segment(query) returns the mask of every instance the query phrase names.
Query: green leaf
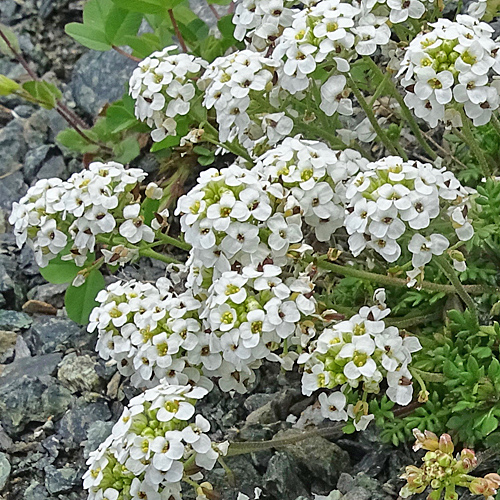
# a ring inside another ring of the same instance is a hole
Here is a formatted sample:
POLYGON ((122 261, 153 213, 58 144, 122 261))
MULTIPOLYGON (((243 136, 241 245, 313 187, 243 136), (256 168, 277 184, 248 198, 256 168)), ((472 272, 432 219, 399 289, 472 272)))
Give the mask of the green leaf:
POLYGON ((168 5, 170 4, 169 0, 113 0, 114 3, 119 7, 130 11, 143 13, 148 14, 153 14, 165 12, 169 8, 168 5))
MULTIPOLYGON (((0 23, 0 28, 14 50, 19 53, 20 52, 20 48, 17 36, 12 30, 3 24, 0 23)), ((7 43, 0 37, 0 53, 8 56, 12 56, 13 54, 7 43)))
POLYGON ((20 86, 18 83, 3 75, 0 75, 0 96, 4 96, 12 94, 14 92, 20 88, 20 86))
POLYGON ((150 225, 152 220, 155 216, 155 214, 158 210, 160 204, 160 200, 155 200, 150 198, 146 198, 141 205, 141 214, 144 218, 144 222, 148 225, 150 225))
POLYGON ((122 141, 117 144, 113 149, 115 157, 115 161, 126 164, 136 158, 140 153, 140 147, 138 142, 135 137, 128 137, 122 141))
POLYGON ((343 427, 342 426, 342 431, 346 434, 352 434, 356 431, 355 427, 353 423, 350 422, 343 427))
MULTIPOLYGON (((128 36, 124 37, 124 43, 133 49, 133 55, 141 58, 145 58, 154 52, 162 49, 163 45, 160 40, 157 34, 153 33, 145 33, 140 36, 128 36)), ((172 34, 170 34, 171 39, 172 34)))
POLYGON ((87 141, 73 129, 69 128, 60 132, 56 137, 56 142, 62 146, 74 151, 81 153, 90 153, 99 151, 99 146, 92 144, 87 141))
POLYGON ((88 321, 92 309, 98 305, 95 299, 99 291, 105 287, 105 282, 102 273, 98 270, 92 270, 84 282, 80 287, 69 286, 65 295, 65 301, 66 311, 70 319, 79 324, 86 325, 88 321))
POLYGON ((70 23, 65 26, 65 32, 82 45, 91 49, 98 51, 107 51, 111 49, 111 45, 108 41, 105 33, 99 30, 80 23, 70 23))
POLYGON ((209 4, 222 5, 228 5, 230 4, 232 0, 207 0, 208 5, 209 4))
POLYGON ((138 122, 134 112, 134 105, 135 101, 129 96, 125 96, 122 100, 116 102, 110 106, 108 108, 106 112, 106 118, 109 127, 112 133, 118 133, 128 129, 137 124, 138 122))
POLYGON ((485 436, 491 433, 497 429, 498 425, 498 419, 492 415, 488 415, 483 421, 481 425, 481 433, 485 436))
POLYGON ((169 136, 165 137, 162 141, 158 142, 155 142, 152 146, 150 151, 153 152, 161 151, 161 150, 178 145, 182 136, 181 135, 178 135, 174 136, 169 136))
POLYGON ((47 109, 53 109, 58 101, 62 96, 62 94, 58 88, 54 85, 44 81, 29 81, 23 84, 23 89, 38 103, 43 107, 47 109))
POLYGON ((114 6, 112 0, 88 0, 85 5, 83 13, 83 24, 91 28, 93 28, 104 33, 105 31, 106 20, 114 6))
POLYGON ((131 12, 114 5, 105 21, 105 32, 107 40, 111 45, 119 46, 126 44, 125 38, 129 36, 135 36, 137 33, 143 17, 140 12, 131 12))
POLYGON ((46 281, 55 284, 71 283, 78 273, 82 268, 77 267, 74 261, 62 261, 60 256, 55 257, 57 258, 52 259, 46 267, 40 268, 40 273, 46 281))

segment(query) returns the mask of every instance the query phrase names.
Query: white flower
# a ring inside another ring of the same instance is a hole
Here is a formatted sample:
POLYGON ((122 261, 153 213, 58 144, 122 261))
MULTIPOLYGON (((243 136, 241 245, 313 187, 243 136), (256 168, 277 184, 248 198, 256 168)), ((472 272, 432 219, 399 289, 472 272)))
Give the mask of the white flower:
POLYGON ((324 418, 327 418, 333 421, 339 421, 341 420, 346 421, 348 417, 345 409, 346 402, 346 398, 342 392, 335 392, 327 396, 327 393, 321 393, 318 398, 321 405, 321 413, 324 418))
POLYGON ((411 402, 413 394, 413 387, 411 381, 411 374, 405 365, 397 371, 387 373, 388 388, 387 391, 387 396, 393 401, 400 405, 405 406, 411 402))
POLYGON ((346 77, 343 75, 334 75, 327 80, 321 87, 321 98, 320 108, 324 111, 327 116, 331 116, 336 112, 342 115, 350 116, 353 112, 352 103, 344 94, 344 90, 346 85, 346 77))
POLYGON ((421 267, 430 262, 432 255, 442 255, 445 250, 449 247, 449 242, 447 238, 442 235, 434 234, 427 238, 417 233, 412 238, 407 248, 412 252, 412 263, 414 267, 421 267))
POLYGON ((365 334, 360 336, 354 336, 351 343, 344 345, 338 355, 339 358, 350 359, 344 368, 344 373, 347 378, 352 381, 357 381, 361 376, 370 377, 374 374, 376 367, 375 361, 370 357, 373 353, 375 349, 375 344, 369 335, 365 334))

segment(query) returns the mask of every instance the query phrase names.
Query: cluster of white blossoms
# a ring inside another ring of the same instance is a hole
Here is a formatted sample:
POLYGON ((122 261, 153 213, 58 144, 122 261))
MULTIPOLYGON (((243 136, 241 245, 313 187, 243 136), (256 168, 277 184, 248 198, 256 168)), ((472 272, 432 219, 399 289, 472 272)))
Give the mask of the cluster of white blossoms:
MULTIPOLYGON (((20 248, 26 243, 34 250, 36 261, 41 268, 47 266, 50 260, 62 253, 62 260, 72 260, 79 266, 83 266, 89 253, 93 252, 99 235, 115 234, 122 245, 117 245, 105 254, 106 259, 116 263, 116 254, 120 253, 120 263, 133 259, 135 245, 142 241, 151 243, 154 239, 154 230, 143 221, 140 201, 132 191, 147 175, 143 170, 136 168, 125 169, 123 165, 115 162, 102 163, 95 162, 90 164, 88 170, 73 174, 66 182, 56 178, 39 180, 18 203, 14 203, 9 221, 14 227, 17 243, 20 248), (125 249, 130 244, 130 250, 125 249)), ((157 198, 163 192, 155 185, 150 183, 145 195, 157 198)))
POLYGON ((371 307, 364 306, 351 318, 324 329, 317 339, 311 343, 310 352, 304 353, 299 357, 298 362, 305 365, 302 380, 302 393, 308 396, 320 388, 332 389, 341 388, 330 395, 322 394, 319 399, 323 416, 332 420, 347 420, 350 416, 359 430, 358 426, 369 423, 369 419, 364 418, 360 424, 360 416, 352 405, 346 406, 349 395, 354 388, 370 394, 378 394, 383 380, 387 385, 386 394, 394 402, 401 405, 407 405, 411 402, 413 393, 412 376, 408 368, 413 353, 421 349, 420 343, 416 337, 409 336, 403 337, 396 326, 386 326, 384 318, 390 314, 390 309, 385 306, 385 292, 381 288, 375 292, 375 299, 381 302, 371 307))
POLYGON ((241 50, 227 56, 216 58, 208 67, 199 83, 205 88, 203 104, 208 110, 214 108, 219 129, 219 138, 221 142, 231 141, 236 138, 246 149, 251 150, 254 146, 256 141, 266 140, 269 145, 273 145, 291 133, 293 126, 293 120, 283 112, 269 113, 270 107, 269 102, 278 99, 278 95, 270 95, 279 93, 279 88, 274 86, 273 81, 277 62, 264 56, 260 53, 249 50, 241 50), (253 108, 251 114, 249 109, 251 103, 253 108))
POLYGON ((139 120, 147 123, 152 129, 151 136, 154 142, 162 141, 165 137, 177 134, 177 124, 176 117, 188 115, 192 102, 197 90, 195 79, 199 77, 202 70, 207 64, 203 59, 184 53, 178 54, 170 54, 178 47, 170 46, 159 52, 155 52, 139 63, 138 67, 134 71, 129 83, 129 93, 135 100, 135 115, 139 120))
POLYGON ((417 35, 411 42, 406 50, 399 73, 402 77, 401 83, 406 90, 405 102, 414 112, 416 116, 428 122, 431 127, 436 127, 439 121, 447 121, 456 125, 461 123, 458 111, 462 106, 466 114, 476 126, 484 125, 490 121, 493 111, 499 107, 500 100, 497 88, 491 84, 491 72, 500 73, 500 45, 492 39, 493 28, 487 24, 467 15, 458 15, 455 23, 443 18, 430 25, 433 29, 428 32, 417 35))
POLYGON ((181 386, 162 383, 157 386, 132 399, 113 428, 111 436, 95 451, 91 453, 87 463, 89 468, 84 477, 84 488, 89 490, 89 500, 136 500, 143 499, 152 500, 171 499, 180 500, 182 496, 181 480, 186 479, 191 482, 203 479, 202 469, 211 470, 220 456, 226 454, 228 443, 213 443, 207 435, 210 429, 210 423, 202 416, 194 413, 196 401, 203 397, 207 391, 201 387, 181 386))
POLYGON ((261 178, 270 185, 265 189, 285 206, 285 212, 302 215, 306 224, 314 228, 316 238, 320 241, 329 241, 333 233, 344 225, 345 181, 352 177, 369 162, 354 150, 334 151, 320 141, 309 141, 296 137, 287 137, 284 141, 258 158, 253 170, 258 172, 261 178))
POLYGON ((243 0, 237 3, 232 21, 235 26, 234 37, 241 41, 245 39, 248 42, 246 47, 259 51, 263 51, 270 45, 280 36, 284 28, 291 26, 293 18, 294 10, 291 8, 295 2, 286 2, 282 0, 243 0))
POLYGON ((413 254, 412 261, 415 268, 420 268, 430 261, 433 255, 441 255, 448 247, 450 243, 446 237, 442 235, 442 228, 434 229, 435 225, 445 222, 453 228, 459 240, 467 242, 473 235, 473 228, 470 220, 467 216, 469 191, 464 188, 452 172, 416 161, 406 162, 398 157, 387 157, 375 162, 369 163, 364 170, 350 180, 347 185, 346 196, 349 201, 346 207, 345 227, 349 235, 349 248, 356 257, 366 248, 373 249, 388 262, 395 262, 400 256, 402 251, 400 243, 407 242, 407 248, 413 254))
POLYGON ((137 387, 153 387, 163 380, 175 385, 195 384, 211 390, 212 384, 209 380, 202 377, 198 368, 199 362, 193 363, 194 358, 200 354, 200 341, 203 337, 202 327, 198 318, 198 313, 201 303, 192 296, 189 290, 180 294, 173 292, 172 283, 166 278, 160 278, 155 285, 133 281, 113 283, 99 293, 96 299, 99 304, 91 313, 88 329, 91 332, 97 329, 98 337, 96 348, 102 358, 115 360, 119 373, 131 378, 131 383, 137 387))
POLYGON ((392 32, 387 24, 387 18, 372 14, 369 5, 345 2, 338 0, 324 0, 320 2, 312 2, 296 12, 291 27, 286 28, 278 39, 272 58, 285 63, 278 69, 280 86, 293 94, 305 90, 309 85, 309 77, 321 63, 328 62, 335 65, 338 71, 347 72, 350 68, 350 61, 361 55, 372 55, 378 47, 388 43, 392 32))

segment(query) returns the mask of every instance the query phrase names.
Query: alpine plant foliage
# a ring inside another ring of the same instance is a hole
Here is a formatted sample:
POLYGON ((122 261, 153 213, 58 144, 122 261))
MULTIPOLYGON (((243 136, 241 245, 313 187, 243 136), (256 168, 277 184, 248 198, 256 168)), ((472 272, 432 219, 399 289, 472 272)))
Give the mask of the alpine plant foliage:
POLYGON ((149 179, 148 172, 96 154, 84 170, 67 179, 39 179, 14 206, 10 218, 19 247, 30 245, 47 280, 63 270, 72 293, 92 294, 92 307, 80 319, 97 337, 96 351, 138 390, 106 440, 90 457, 84 481, 90 500, 181 500, 183 487, 194 487, 197 500, 217 498, 205 475, 232 450, 229 442, 212 442, 209 423, 195 407, 215 386, 229 396, 254 391, 262 364, 275 363, 282 372, 299 372, 302 394, 315 400, 295 424, 299 428, 326 420, 340 423, 346 434, 379 425, 382 437, 396 445, 414 435, 426 453, 422 467, 407 466, 401 498, 431 490, 430 499, 456 499, 455 486, 492 500, 500 483, 496 473, 476 478, 469 474, 479 463, 469 447, 455 456, 453 441, 482 446, 498 442, 500 410, 499 314, 498 263, 500 259, 500 178, 495 176, 500 160, 500 45, 486 20, 490 4, 476 1, 464 12, 448 14, 442 2, 426 0, 241 0, 230 17, 232 43, 211 58, 177 27, 179 44, 148 52, 133 71, 128 85, 129 115, 155 152, 168 151, 181 164, 184 156, 196 152, 203 166, 181 190, 149 179), (103 278, 144 257, 165 262, 165 276, 153 282, 103 278))

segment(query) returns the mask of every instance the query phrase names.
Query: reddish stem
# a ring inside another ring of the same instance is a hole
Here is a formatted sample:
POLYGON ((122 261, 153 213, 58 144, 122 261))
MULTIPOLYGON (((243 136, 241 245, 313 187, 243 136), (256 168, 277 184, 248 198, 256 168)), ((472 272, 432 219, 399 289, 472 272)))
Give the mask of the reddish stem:
POLYGON ((114 45, 112 47, 116 52, 125 57, 133 61, 138 62, 139 62, 143 60, 130 54, 125 51, 119 47, 114 45))
POLYGON ((182 35, 180 31, 177 23, 172 9, 168 9, 168 13, 174 29, 176 36, 177 37, 180 44, 183 52, 188 52, 188 49, 182 35))

